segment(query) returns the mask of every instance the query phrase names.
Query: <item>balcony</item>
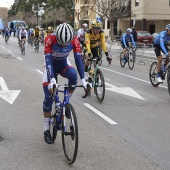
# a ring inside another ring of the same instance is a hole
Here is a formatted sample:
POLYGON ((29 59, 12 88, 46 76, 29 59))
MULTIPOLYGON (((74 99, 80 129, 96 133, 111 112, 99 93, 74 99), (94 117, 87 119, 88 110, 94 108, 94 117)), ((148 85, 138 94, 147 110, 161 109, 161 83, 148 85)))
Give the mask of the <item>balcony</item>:
POLYGON ((88 7, 89 5, 89 0, 80 0, 80 7, 84 7, 84 6, 88 7))

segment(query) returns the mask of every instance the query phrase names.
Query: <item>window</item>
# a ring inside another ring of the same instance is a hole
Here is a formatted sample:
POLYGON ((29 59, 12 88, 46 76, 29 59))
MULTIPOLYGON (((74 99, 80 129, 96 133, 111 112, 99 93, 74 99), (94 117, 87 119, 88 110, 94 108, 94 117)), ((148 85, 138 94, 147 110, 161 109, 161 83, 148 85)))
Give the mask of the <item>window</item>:
POLYGON ((111 21, 107 20, 107 29, 110 29, 110 22, 111 21))
POLYGON ((135 0, 135 6, 139 6, 139 0, 135 0))

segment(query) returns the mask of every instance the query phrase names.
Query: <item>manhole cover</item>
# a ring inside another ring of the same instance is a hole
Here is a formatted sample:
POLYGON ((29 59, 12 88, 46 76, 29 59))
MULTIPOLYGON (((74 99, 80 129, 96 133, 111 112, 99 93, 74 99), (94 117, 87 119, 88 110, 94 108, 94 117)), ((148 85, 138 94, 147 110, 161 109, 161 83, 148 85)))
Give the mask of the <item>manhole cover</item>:
POLYGON ((0 136, 0 142, 4 140, 4 138, 0 136))

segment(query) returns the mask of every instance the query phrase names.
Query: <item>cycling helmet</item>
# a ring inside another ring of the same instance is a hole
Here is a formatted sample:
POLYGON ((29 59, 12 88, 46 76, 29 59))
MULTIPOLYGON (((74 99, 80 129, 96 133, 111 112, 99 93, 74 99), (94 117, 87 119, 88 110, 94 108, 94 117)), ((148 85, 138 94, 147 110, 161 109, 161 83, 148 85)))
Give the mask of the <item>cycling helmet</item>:
POLYGON ((91 27, 94 28, 101 28, 102 24, 99 20, 94 20, 92 23, 91 27))
POLYGON ((60 24, 57 28, 56 31, 56 35, 57 41, 60 43, 58 44, 65 45, 69 44, 72 40, 74 36, 74 31, 72 27, 70 27, 72 26, 66 23, 62 23, 64 24, 60 24))
POLYGON ((88 24, 84 23, 82 26, 86 28, 88 27, 88 24))
POLYGON ((133 29, 129 28, 128 27, 127 32, 131 32, 130 33, 133 31, 131 30, 133 29))
POLYGON ((170 30, 170 25, 169 23, 166 27, 167 30, 170 30))

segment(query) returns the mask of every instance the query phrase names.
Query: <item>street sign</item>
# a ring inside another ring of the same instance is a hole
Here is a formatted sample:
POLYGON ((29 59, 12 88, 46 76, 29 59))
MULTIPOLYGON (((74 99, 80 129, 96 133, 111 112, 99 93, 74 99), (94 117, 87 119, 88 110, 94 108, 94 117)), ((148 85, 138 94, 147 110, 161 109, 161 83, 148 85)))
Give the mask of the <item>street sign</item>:
POLYGON ((0 98, 1 98, 11 104, 13 104, 13 103, 19 94, 21 90, 9 90, 3 78, 4 77, 0 77, 0 86, 2 90, 0 90, 0 98))

